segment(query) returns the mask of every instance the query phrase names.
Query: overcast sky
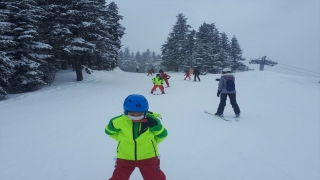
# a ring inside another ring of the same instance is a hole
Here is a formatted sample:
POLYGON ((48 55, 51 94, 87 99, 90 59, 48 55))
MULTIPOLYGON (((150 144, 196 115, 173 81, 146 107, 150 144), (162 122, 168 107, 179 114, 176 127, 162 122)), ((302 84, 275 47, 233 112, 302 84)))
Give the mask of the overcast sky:
MULTIPOLYGON (((306 75, 295 71, 298 71, 320 77, 320 0, 213 0, 113 0, 118 6, 119 14, 125 17, 120 22, 126 29, 125 34, 122 39, 122 43, 123 47, 129 47, 130 51, 136 53, 137 51, 144 52, 148 49, 161 55, 161 45, 163 45, 177 20, 176 16, 181 12, 188 19, 187 22, 194 30, 198 31, 199 26, 204 22, 209 23, 214 23, 220 32, 224 32, 228 35, 229 41, 234 34, 236 36, 243 51, 243 57, 248 60, 244 61, 248 64, 249 60, 258 58, 265 55, 271 60, 276 61, 280 64, 274 67, 266 66, 264 69, 279 72, 294 73, 298 75, 306 75), (314 73, 295 68, 295 67, 304 69, 319 73, 314 73), (284 68, 295 70, 291 71, 284 68)), ((259 65, 249 65, 250 68, 259 69, 259 65)))

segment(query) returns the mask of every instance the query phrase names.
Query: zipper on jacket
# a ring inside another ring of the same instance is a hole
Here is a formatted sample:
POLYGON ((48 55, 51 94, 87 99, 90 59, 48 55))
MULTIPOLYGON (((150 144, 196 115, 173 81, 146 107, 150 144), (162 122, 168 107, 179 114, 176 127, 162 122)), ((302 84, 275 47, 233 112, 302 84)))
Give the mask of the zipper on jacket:
POLYGON ((132 123, 132 131, 133 135, 134 147, 134 155, 136 161, 137 159, 137 144, 135 138, 134 125, 134 123, 132 123))
POLYGON ((157 156, 156 149, 153 141, 151 140, 153 148, 154 148, 155 156, 157 156))
POLYGON ((117 152, 118 154, 118 149, 120 145, 121 141, 119 141, 117 148, 117 152))

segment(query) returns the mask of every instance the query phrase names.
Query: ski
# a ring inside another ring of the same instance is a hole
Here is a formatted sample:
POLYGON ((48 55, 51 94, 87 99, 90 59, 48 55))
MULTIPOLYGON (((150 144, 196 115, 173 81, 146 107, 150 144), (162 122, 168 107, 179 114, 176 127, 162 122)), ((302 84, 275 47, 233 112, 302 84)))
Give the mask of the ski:
MULTIPOLYGON (((165 95, 161 93, 153 93, 153 95, 165 95)), ((165 94, 166 94, 166 93, 165 94)))
POLYGON ((226 121, 230 122, 232 120, 228 119, 227 119, 223 117, 217 116, 212 113, 211 113, 206 110, 203 111, 206 113, 212 115, 226 121))

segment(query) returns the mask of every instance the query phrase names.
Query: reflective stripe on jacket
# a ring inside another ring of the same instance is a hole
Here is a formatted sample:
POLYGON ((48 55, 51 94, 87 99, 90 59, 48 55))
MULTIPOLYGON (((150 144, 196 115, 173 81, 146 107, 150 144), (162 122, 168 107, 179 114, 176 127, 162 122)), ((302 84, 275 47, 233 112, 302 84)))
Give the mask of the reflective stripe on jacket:
POLYGON ((125 115, 124 114, 116 117, 112 118, 107 126, 106 125, 105 132, 106 134, 118 141, 117 154, 117 158, 129 160, 141 160, 150 158, 158 156, 158 144, 164 140, 167 136, 167 131, 162 125, 159 119, 151 114, 147 113, 146 122, 134 122, 125 115))

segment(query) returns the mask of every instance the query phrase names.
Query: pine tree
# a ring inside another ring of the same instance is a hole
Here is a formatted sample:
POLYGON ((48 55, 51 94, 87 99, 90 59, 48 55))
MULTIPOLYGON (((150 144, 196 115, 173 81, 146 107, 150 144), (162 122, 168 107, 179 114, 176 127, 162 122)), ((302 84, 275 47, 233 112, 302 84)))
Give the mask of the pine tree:
POLYGON ((3 92, 3 96, 7 95, 6 94, 6 93, 1 87, 8 87, 9 85, 9 79, 12 75, 14 72, 14 64, 11 59, 12 58, 11 53, 14 49, 17 46, 18 42, 14 41, 14 33, 12 29, 11 28, 14 24, 10 23, 8 15, 11 13, 7 11, 5 2, 1 2, 0 4, 0 88, 1 88, 3 92))
POLYGON ((187 56, 182 62, 180 66, 181 71, 185 72, 185 71, 189 70, 189 68, 193 67, 193 57, 195 46, 195 36, 196 32, 197 31, 193 30, 188 34, 187 35, 186 47, 186 52, 187 56))
POLYGON ((203 74, 207 74, 205 73, 210 72, 212 73, 215 72, 215 68, 218 64, 217 57, 217 53, 218 55, 220 45, 219 44, 219 33, 217 29, 214 24, 210 24, 204 23, 199 27, 199 31, 196 35, 196 51, 194 55, 195 59, 195 63, 203 74))
POLYGON ((112 2, 107 6, 108 14, 108 27, 109 27, 108 31, 111 36, 110 41, 108 44, 108 46, 106 47, 108 55, 108 63, 109 67, 107 68, 113 69, 115 68, 117 63, 117 58, 116 60, 118 50, 121 48, 121 39, 124 34, 125 28, 118 22, 124 18, 118 13, 118 6, 113 2, 112 2))
POLYGON ((216 73, 220 72, 223 68, 230 67, 231 67, 231 62, 230 53, 230 42, 225 32, 224 32, 220 34, 220 47, 219 51, 217 55, 217 66, 213 69, 215 69, 215 73, 216 73))
POLYGON ((234 35, 231 40, 230 51, 230 56, 232 61, 231 62, 231 70, 234 71, 240 71, 244 70, 246 66, 240 61, 245 61, 246 59, 242 57, 242 49, 241 49, 237 39, 234 35))
POLYGON ((7 93, 0 85, 0 100, 1 100, 5 98, 6 98, 7 93))
MULTIPOLYGON (((73 67, 76 72, 77 81, 82 81, 83 79, 82 69, 83 65, 87 64, 88 54, 93 51, 95 51, 96 43, 91 42, 95 40, 93 35, 95 26, 95 19, 97 16, 93 11, 97 10, 97 6, 95 4, 88 1, 82 1, 72 0, 71 5, 69 9, 66 14, 65 14, 68 20, 66 28, 72 33, 72 37, 70 40, 70 44, 66 46, 65 51, 66 49, 70 56, 71 54, 73 67)), ((97 63, 98 69, 101 65, 100 58, 97 63)))
POLYGON ((117 66, 121 69, 123 70, 123 65, 124 53, 120 48, 119 54, 118 52, 117 62, 117 66))
POLYGON ((179 71, 180 64, 191 56, 188 54, 189 50, 188 51, 189 48, 188 35, 190 32, 189 28, 191 28, 191 26, 187 24, 187 19, 181 12, 179 15, 178 13, 176 24, 173 26, 172 31, 169 35, 166 42, 162 47, 162 51, 163 65, 167 67, 168 71, 169 70, 179 71))
POLYGON ((136 66, 138 66, 139 70, 139 72, 146 72, 142 69, 144 68, 144 63, 141 55, 139 51, 135 54, 136 66))
POLYGON ((133 66, 131 62, 130 53, 130 51, 128 47, 126 47, 124 52, 123 55, 122 66, 124 70, 125 71, 130 72, 128 71, 132 71, 132 66, 133 66))
POLYGON ((147 71, 152 68, 153 68, 153 63, 151 51, 150 51, 148 48, 146 52, 142 53, 142 56, 144 60, 145 64, 145 69, 146 67, 145 71, 147 71))
POLYGON ((31 91, 40 86, 46 84, 44 81, 45 77, 44 72, 47 66, 48 66, 47 59, 52 57, 48 52, 52 47, 44 42, 39 35, 39 25, 43 20, 44 14, 44 10, 38 6, 36 2, 31 0, 27 0, 23 1, 11 1, 6 3, 6 7, 10 13, 8 16, 10 23, 12 23, 14 27, 13 31, 14 33, 14 40, 18 43, 17 47, 11 54, 12 58, 10 57, 16 67, 16 70, 12 77, 9 81, 10 85, 10 90, 17 92, 22 92, 31 91))
POLYGON ((60 69, 67 70, 69 62, 68 61, 69 59, 67 51, 65 51, 65 47, 71 44, 71 39, 73 35, 68 28, 68 24, 69 20, 67 14, 69 9, 71 5, 71 1, 59 0, 38 0, 38 5, 44 9, 45 9, 45 20, 41 22, 40 27, 40 35, 42 39, 52 47, 51 53, 55 58, 51 58, 49 62, 51 66, 47 69, 48 77, 52 79, 47 82, 52 83, 55 73, 60 69))
POLYGON ((139 67, 137 65, 135 57, 135 53, 133 52, 131 52, 130 59, 131 63, 132 61, 132 66, 134 69, 135 72, 137 68, 139 69, 139 67))

